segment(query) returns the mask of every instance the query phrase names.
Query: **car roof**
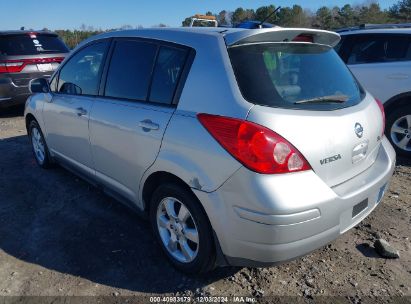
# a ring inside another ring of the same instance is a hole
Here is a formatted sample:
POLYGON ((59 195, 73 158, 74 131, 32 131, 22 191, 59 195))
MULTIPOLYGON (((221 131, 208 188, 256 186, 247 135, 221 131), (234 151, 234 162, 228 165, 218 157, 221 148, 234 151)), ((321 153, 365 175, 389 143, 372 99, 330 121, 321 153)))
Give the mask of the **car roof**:
POLYGON ((40 31, 30 30, 2 30, 4 31, 0 31, 0 36, 7 35, 27 35, 31 34, 44 35, 50 35, 57 36, 57 34, 53 32, 49 31, 45 31, 41 30, 40 31))
POLYGON ((342 36, 346 35, 365 34, 411 34, 411 27, 406 27, 402 28, 366 28, 362 29, 358 28, 351 28, 339 30, 337 32, 342 36))
POLYGON ((129 30, 113 31, 94 36, 81 43, 80 46, 85 44, 91 41, 106 38, 125 37, 148 38, 161 40, 178 43, 185 40, 190 46, 190 39, 201 39, 201 37, 223 37, 228 46, 239 44, 264 42, 273 41, 292 41, 292 39, 301 34, 308 34, 313 35, 315 43, 326 44, 332 46, 336 45, 340 39, 339 33, 321 30, 301 28, 283 28, 279 27, 258 29, 231 28, 217 27, 179 27, 177 28, 157 28, 129 30))

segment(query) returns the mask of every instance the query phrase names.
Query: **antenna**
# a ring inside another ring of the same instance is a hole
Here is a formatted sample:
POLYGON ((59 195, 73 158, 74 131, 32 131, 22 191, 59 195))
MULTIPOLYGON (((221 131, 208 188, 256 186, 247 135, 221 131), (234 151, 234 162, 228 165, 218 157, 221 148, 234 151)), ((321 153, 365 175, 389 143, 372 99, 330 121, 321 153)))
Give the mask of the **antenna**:
POLYGON ((273 15, 282 8, 281 7, 280 5, 279 7, 278 7, 270 14, 262 21, 258 24, 258 28, 262 28, 262 26, 264 23, 266 21, 273 15))

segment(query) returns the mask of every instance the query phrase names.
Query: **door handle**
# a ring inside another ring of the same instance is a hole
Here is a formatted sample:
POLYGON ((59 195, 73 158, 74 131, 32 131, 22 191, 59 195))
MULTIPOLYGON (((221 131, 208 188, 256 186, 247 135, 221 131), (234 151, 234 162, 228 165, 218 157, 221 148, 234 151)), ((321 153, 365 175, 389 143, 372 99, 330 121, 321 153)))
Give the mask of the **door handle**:
POLYGON ((146 119, 144 120, 139 122, 139 128, 140 126, 143 130, 143 131, 147 132, 151 130, 158 130, 159 128, 159 124, 155 123, 148 119, 146 119))
POLYGON ((87 115, 87 110, 81 107, 80 107, 76 108, 77 117, 78 116, 83 116, 87 115))

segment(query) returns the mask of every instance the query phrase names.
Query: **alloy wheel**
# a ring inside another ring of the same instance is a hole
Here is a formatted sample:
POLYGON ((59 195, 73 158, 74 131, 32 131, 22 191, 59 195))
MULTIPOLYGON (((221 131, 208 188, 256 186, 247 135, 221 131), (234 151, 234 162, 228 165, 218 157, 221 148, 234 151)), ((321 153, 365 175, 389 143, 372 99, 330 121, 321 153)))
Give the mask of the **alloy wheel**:
POLYGON ((198 254, 199 248, 199 235, 197 226, 192 215, 186 206, 182 202, 175 198, 171 197, 166 197, 159 203, 157 210, 157 226, 163 245, 171 256, 182 263, 189 263, 193 261, 198 254))
POLYGON ((405 151, 410 152, 411 152, 411 115, 406 115, 399 118, 393 123, 390 131, 390 135, 393 143, 399 148, 405 151))
POLYGON ((37 128, 33 128, 31 134, 31 139, 34 152, 36 158, 39 163, 42 164, 44 163, 46 154, 45 153, 45 149, 44 142, 42 136, 40 132, 37 128))

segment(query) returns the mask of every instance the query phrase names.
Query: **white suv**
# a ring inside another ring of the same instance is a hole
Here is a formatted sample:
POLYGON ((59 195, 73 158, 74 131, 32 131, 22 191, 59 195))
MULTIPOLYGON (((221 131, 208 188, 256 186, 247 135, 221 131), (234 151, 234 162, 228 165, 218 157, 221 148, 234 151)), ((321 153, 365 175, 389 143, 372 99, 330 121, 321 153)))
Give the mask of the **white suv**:
POLYGON ((336 46, 336 50, 347 65, 363 86, 384 104, 385 112, 387 117, 385 133, 398 153, 404 156, 411 156, 411 24, 399 24, 397 25, 367 25, 338 31, 342 38, 341 42, 336 46))

